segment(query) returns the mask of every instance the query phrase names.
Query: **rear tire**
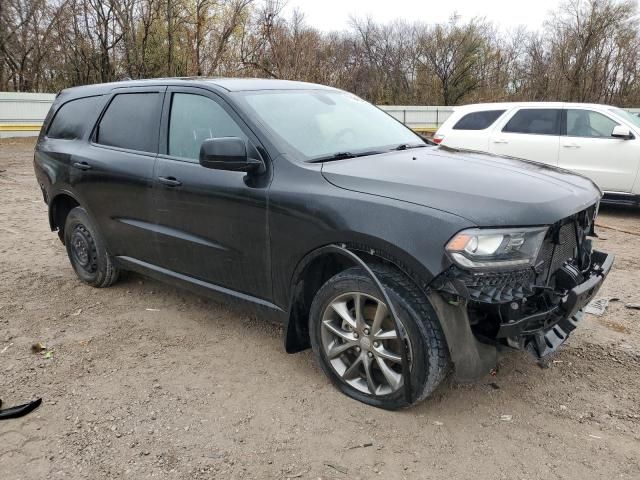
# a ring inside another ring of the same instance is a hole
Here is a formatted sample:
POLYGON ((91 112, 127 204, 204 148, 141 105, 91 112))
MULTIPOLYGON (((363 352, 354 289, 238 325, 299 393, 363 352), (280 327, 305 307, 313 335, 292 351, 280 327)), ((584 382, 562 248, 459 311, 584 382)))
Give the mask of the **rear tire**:
MULTIPOLYGON (((406 400, 401 366, 398 360, 405 343, 397 340, 390 314, 374 283, 360 267, 354 267, 339 273, 327 281, 316 294, 310 310, 310 339, 314 354, 322 369, 336 387, 347 396, 376 407, 392 410, 410 406, 406 400), (378 308, 385 308, 379 316, 385 319, 376 323, 378 308), (357 305, 361 305, 359 315, 357 305)), ((400 334, 408 343, 407 355, 410 365, 412 404, 418 403, 432 393, 446 376, 450 366, 448 348, 436 313, 424 295, 400 272, 388 267, 378 266, 372 269, 383 285, 399 317, 401 325, 400 334)))
POLYGON ((104 242, 94 226, 85 209, 81 207, 74 207, 67 216, 64 228, 64 242, 70 262, 77 275, 84 283, 99 288, 109 287, 118 279, 119 271, 114 265, 105 247, 104 242))

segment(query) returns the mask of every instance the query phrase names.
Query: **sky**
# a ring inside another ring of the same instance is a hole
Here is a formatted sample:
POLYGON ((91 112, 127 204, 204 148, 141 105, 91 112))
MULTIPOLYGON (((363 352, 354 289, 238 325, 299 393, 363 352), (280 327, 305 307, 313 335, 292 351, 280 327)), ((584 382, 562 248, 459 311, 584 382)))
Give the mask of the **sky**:
POLYGON ((342 30, 348 28, 349 15, 360 17, 369 16, 379 23, 385 23, 399 18, 410 22, 417 21, 431 23, 447 21, 454 12, 460 15, 462 20, 467 20, 475 16, 485 17, 501 29, 510 29, 523 25, 533 30, 541 28, 548 12, 555 9, 561 2, 557 0, 447 0, 441 2, 423 0, 288 0, 283 13, 288 17, 296 6, 304 15, 306 23, 323 31, 342 30))

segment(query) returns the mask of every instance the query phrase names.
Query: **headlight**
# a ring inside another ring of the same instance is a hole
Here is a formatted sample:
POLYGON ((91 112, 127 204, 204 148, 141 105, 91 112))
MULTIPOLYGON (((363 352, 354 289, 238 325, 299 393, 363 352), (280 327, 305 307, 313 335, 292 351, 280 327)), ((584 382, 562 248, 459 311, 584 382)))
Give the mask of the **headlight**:
POLYGON ((446 250, 454 262, 464 268, 474 269, 493 268, 502 268, 511 269, 519 267, 526 267, 534 264, 547 231, 549 227, 535 227, 531 228, 495 229, 474 228, 462 231, 455 235, 446 245, 446 250))

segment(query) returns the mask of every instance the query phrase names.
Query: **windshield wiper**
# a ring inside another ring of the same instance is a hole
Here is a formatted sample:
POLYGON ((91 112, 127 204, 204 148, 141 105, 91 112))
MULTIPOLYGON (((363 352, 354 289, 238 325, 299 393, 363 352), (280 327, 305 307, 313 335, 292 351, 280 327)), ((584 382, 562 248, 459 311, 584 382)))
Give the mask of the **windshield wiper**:
POLYGON ((411 144, 413 145, 407 144, 401 144, 391 149, 392 150, 404 150, 416 148, 422 148, 428 146, 425 144, 411 144))
POLYGON ((378 151, 368 151, 366 152, 355 153, 349 152, 337 152, 337 153, 321 157, 319 157, 309 161, 309 163, 317 163, 331 161, 347 159, 366 156, 379 154, 384 152, 378 151))
MULTIPOLYGON (((369 151, 354 153, 346 151, 342 152, 338 152, 333 154, 316 158, 308 161, 310 163, 317 163, 324 162, 347 159, 366 156, 374 155, 378 154, 385 153, 385 151, 377 150, 372 150, 374 151, 369 151)), ((403 150, 426 147, 426 144, 401 144, 387 151, 403 150)))

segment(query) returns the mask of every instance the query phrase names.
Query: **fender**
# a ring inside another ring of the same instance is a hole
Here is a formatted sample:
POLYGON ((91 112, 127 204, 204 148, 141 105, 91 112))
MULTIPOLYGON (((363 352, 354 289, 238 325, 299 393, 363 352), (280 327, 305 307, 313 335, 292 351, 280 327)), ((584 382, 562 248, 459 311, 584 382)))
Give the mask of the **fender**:
MULTIPOLYGON (((62 188, 56 190, 54 195, 50 199, 48 205, 48 214, 49 224, 52 231, 56 230, 54 223, 52 206, 55 200, 62 195, 68 196, 74 199, 81 207, 85 209, 90 218, 95 219, 95 217, 92 212, 83 201, 76 193, 66 189, 62 188)), ((106 243, 106 239, 98 223, 94 221, 94 227, 98 232, 103 239, 103 241, 108 251, 109 247, 106 243)))
POLYGON ((53 194, 49 196, 50 199, 48 205, 48 214, 49 224, 52 231, 55 231, 56 229, 53 216, 53 209, 52 207, 58 197, 63 196, 68 196, 72 198, 80 205, 92 216, 90 210, 86 206, 76 194, 68 190, 64 189, 57 189, 53 194))
POLYGON ((293 289, 300 279, 303 271, 316 258, 328 252, 324 248, 330 245, 337 245, 350 251, 358 251, 366 255, 377 257, 392 264, 413 281, 419 289, 423 290, 442 272, 433 272, 421 265, 419 261, 410 254, 392 244, 377 238, 351 232, 336 232, 343 237, 347 235, 352 239, 348 241, 335 239, 327 241, 308 252, 298 261, 288 281, 287 288, 289 292, 287 310, 291 309, 292 294, 293 289))
MULTIPOLYGON (((402 252, 402 260, 384 250, 374 248, 369 244, 351 241, 347 243, 337 240, 317 247, 306 254, 296 265, 287 281, 286 286, 282 286, 285 300, 275 304, 282 305, 282 320, 284 331, 285 350, 289 353, 296 353, 309 347, 307 340, 308 334, 305 328, 301 328, 302 315, 306 316, 307 312, 298 312, 294 311, 297 299, 302 293, 299 288, 302 283, 304 272, 315 259, 328 254, 338 254, 344 261, 345 265, 354 266, 358 264, 353 258, 333 249, 326 249, 330 246, 337 246, 345 250, 356 253, 361 260, 366 261, 371 258, 376 258, 387 261, 409 278, 420 291, 424 292, 435 276, 429 270, 421 269, 418 273, 410 266, 420 266, 418 262, 407 253, 402 252)), ((393 246, 392 251, 398 252, 398 248, 393 246)))
MULTIPOLYGON (((455 369, 454 376, 456 381, 464 383, 476 381, 491 371, 497 364, 497 350, 495 346, 484 344, 478 341, 472 332, 467 314, 466 305, 452 305, 446 302, 438 292, 431 289, 430 284, 420 285, 421 281, 413 278, 403 265, 399 264, 391 259, 386 259, 413 281, 421 292, 426 295, 436 313, 446 340, 450 356, 455 369)), ((339 254, 353 265, 361 266, 377 285, 384 299, 388 302, 388 297, 382 286, 362 257, 367 250, 346 244, 331 244, 317 249, 308 254, 299 264, 292 279, 294 288, 306 267, 315 259, 328 253, 339 254), (357 254, 358 250, 362 253, 357 254)), ((284 320, 285 344, 287 352, 292 353, 298 350, 289 347, 295 345, 300 333, 295 325, 290 322, 295 291, 292 287, 288 313, 284 320)), ((413 392, 405 392, 408 402, 413 392)), ((394 319, 397 327, 397 317, 394 312, 394 319)), ((405 369, 403 364, 403 378, 405 369)))

